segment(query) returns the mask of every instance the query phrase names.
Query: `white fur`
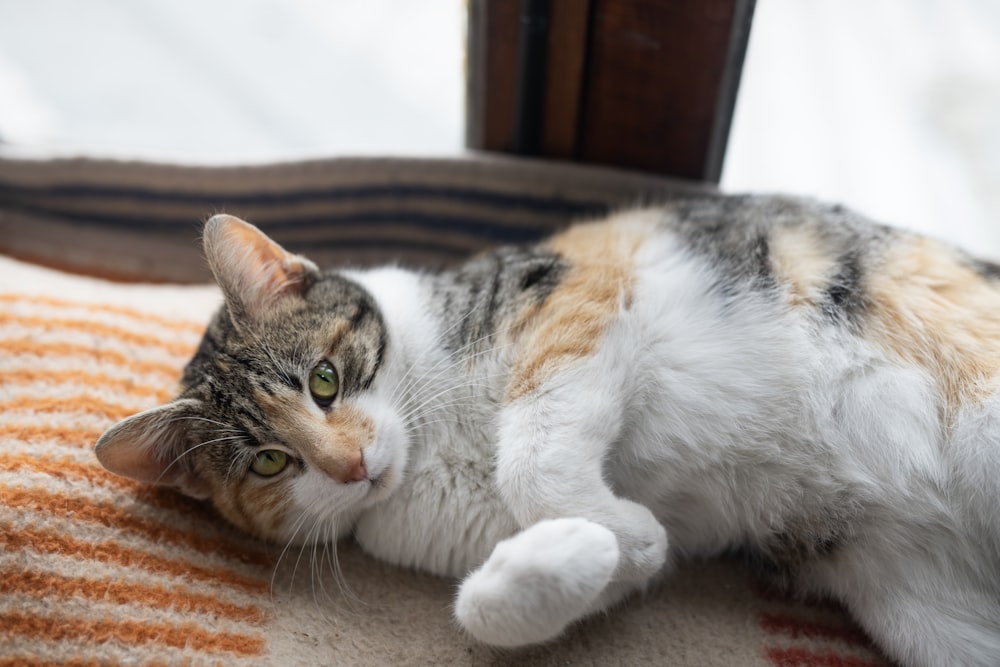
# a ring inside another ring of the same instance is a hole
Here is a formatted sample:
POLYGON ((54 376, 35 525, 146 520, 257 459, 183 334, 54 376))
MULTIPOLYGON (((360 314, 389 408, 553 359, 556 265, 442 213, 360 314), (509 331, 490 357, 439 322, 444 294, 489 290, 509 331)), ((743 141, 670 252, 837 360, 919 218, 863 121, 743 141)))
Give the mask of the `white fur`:
POLYGON ((590 612, 611 581, 619 559, 618 543, 613 533, 599 524, 579 518, 561 518, 535 523, 516 535, 497 544, 487 561, 463 581, 456 603, 456 614, 468 631, 482 641, 499 646, 516 646, 548 640, 562 632, 569 623, 590 612))
POLYGON ((397 268, 353 274, 377 299, 387 319, 391 349, 372 398, 407 421, 408 435, 393 426, 382 439, 379 456, 405 468, 393 493, 359 514, 355 533, 363 547, 378 558, 443 574, 463 577, 455 614, 468 633, 487 643, 514 646, 548 640, 574 621, 603 609, 644 586, 679 558, 713 555, 737 543, 761 542, 800 516, 822 515, 829 507, 841 507, 850 522, 840 551, 802 571, 800 586, 841 598, 888 654, 907 665, 1000 665, 1000 397, 960 412, 948 430, 939 423, 940 404, 932 379, 922 370, 895 362, 858 336, 810 327, 805 317, 748 294, 727 304, 697 286, 710 284, 710 267, 677 251, 667 236, 648 244, 639 255, 634 303, 616 316, 594 354, 553 376, 541 391, 504 406, 502 400, 512 350, 498 350, 469 364, 453 364, 440 348, 439 338, 452 323, 433 320, 423 279, 397 268))

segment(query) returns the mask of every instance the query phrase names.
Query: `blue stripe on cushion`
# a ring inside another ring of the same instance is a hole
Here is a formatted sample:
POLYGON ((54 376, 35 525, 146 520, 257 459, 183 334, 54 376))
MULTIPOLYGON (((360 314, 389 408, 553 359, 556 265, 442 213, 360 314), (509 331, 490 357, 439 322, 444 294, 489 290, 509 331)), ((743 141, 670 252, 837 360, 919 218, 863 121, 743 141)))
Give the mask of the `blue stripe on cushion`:
POLYGON ((220 201, 234 205, 277 206, 328 201, 416 198, 441 199, 568 215, 578 215, 586 211, 599 212, 607 209, 606 204, 598 201, 571 201, 563 198, 504 193, 476 188, 466 188, 450 186, 394 185, 383 185, 294 190, 275 193, 204 193, 184 191, 166 191, 153 189, 69 184, 41 186, 13 186, 0 183, 0 195, 29 195, 51 198, 96 198, 129 199, 152 202, 172 202, 211 205, 220 201))
MULTIPOLYGON (((428 213, 400 210, 396 211, 361 211, 344 214, 333 214, 322 216, 289 216, 278 223, 256 220, 264 230, 288 232, 298 229, 314 229, 326 227, 332 231, 358 228, 363 225, 369 227, 388 227, 394 225, 405 225, 431 233, 444 233, 497 243, 516 243, 536 240, 554 229, 549 224, 534 225, 514 224, 483 217, 453 215, 444 213, 428 213)), ((186 227, 200 233, 201 224, 187 217, 175 218, 138 217, 106 213, 80 213, 68 211, 52 211, 43 206, 19 204, 16 208, 22 212, 40 215, 55 219, 108 228, 164 231, 181 230, 186 227)), ((387 236, 372 240, 372 246, 381 243, 387 236)), ((580 215, 594 212, 590 210, 580 215)))

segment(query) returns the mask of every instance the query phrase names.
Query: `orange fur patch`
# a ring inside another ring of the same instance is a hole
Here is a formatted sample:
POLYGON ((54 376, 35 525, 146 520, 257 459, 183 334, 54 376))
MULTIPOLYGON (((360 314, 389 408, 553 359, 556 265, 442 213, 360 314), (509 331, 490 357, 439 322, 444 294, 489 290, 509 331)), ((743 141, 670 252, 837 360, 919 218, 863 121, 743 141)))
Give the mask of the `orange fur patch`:
POLYGON ((511 330, 524 352, 515 362, 507 391, 507 401, 513 401, 535 391, 547 379, 574 361, 591 355, 607 327, 619 311, 630 307, 634 285, 634 259, 639 247, 652 235, 656 222, 655 213, 636 212, 617 216, 605 222, 577 225, 554 237, 547 243, 550 249, 567 261, 569 268, 559 285, 540 306, 534 306, 519 315, 511 330))
POLYGON ((933 374, 950 409, 954 410, 965 400, 979 400, 998 389, 997 374, 1000 369, 1000 289, 964 263, 955 251, 931 239, 913 238, 904 241, 888 252, 882 267, 871 275, 869 289, 872 298, 869 335, 879 345, 904 360, 923 366, 933 374))
POLYGON ((836 269, 837 261, 829 252, 815 228, 803 226, 796 226, 788 228, 777 228, 769 241, 769 255, 772 274, 785 288, 787 302, 793 306, 816 306, 822 299, 830 278, 836 269))

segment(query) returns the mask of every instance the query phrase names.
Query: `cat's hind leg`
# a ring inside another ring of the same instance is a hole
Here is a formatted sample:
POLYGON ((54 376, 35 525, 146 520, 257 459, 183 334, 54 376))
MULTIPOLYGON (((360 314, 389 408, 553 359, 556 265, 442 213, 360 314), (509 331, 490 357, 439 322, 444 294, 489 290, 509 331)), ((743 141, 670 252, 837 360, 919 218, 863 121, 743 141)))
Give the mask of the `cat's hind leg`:
POLYGON ((962 665, 966 667, 994 667, 1000 663, 1000 593, 996 581, 996 563, 977 562, 975 545, 971 545, 960 535, 942 529, 932 530, 899 522, 900 526, 885 527, 878 535, 868 537, 865 546, 849 548, 814 573, 840 598, 873 639, 893 658, 901 664, 916 667, 937 667, 943 665, 962 665))
MULTIPOLYGON (((497 461, 497 484, 507 506, 525 530, 497 547, 485 564, 466 579, 460 590, 456 608, 457 619, 474 637, 489 643, 512 646, 539 642, 555 637, 570 623, 615 603, 630 592, 641 588, 664 567, 667 557, 667 533, 647 507, 615 495, 605 480, 604 463, 621 434, 623 418, 620 394, 613 391, 580 392, 578 387, 588 386, 588 368, 579 368, 577 373, 564 376, 528 398, 507 406, 501 415, 497 461)), ((611 385, 616 384, 606 373, 600 376, 611 385)))

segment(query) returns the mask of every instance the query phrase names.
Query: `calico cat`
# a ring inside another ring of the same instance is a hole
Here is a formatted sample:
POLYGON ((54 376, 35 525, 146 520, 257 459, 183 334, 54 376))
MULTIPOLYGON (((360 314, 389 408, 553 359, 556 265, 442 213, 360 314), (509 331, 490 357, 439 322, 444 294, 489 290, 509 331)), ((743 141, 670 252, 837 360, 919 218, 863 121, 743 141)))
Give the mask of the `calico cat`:
POLYGON ((1000 268, 928 238, 874 224, 843 208, 778 197, 703 196, 573 226, 532 248, 503 247, 437 274, 395 268, 321 273, 309 259, 288 253, 253 226, 227 215, 215 216, 204 227, 204 251, 225 298, 184 374, 178 399, 115 424, 97 442, 96 455, 109 470, 139 480, 171 485, 214 504, 233 524, 278 543, 333 539, 350 533, 374 557, 444 575, 463 578, 454 608, 458 621, 473 637, 492 645, 517 646, 550 640, 575 621, 613 605, 683 560, 739 549, 754 554, 796 587, 840 599, 887 655, 907 666, 998 665, 1000 656, 1000 268))

